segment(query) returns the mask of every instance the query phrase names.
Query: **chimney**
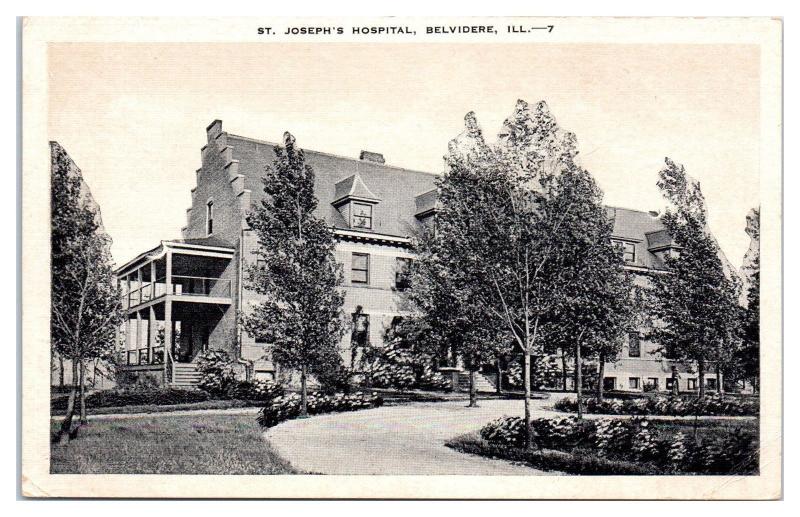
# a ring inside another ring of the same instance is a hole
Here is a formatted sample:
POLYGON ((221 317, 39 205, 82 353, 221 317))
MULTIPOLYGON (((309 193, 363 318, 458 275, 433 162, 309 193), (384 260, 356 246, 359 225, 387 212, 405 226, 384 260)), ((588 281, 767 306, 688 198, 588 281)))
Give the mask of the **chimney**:
POLYGON ((363 161, 368 161, 381 164, 385 164, 384 156, 380 153, 378 153, 362 150, 360 153, 359 159, 363 161))

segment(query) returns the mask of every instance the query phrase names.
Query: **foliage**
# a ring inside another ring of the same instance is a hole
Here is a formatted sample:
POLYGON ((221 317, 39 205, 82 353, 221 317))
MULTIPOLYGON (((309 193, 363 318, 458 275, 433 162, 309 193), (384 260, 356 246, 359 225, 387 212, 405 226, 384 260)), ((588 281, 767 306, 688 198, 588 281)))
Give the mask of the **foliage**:
POLYGON ((284 390, 282 386, 271 380, 265 380, 257 379, 252 381, 236 381, 232 383, 227 392, 229 397, 233 399, 253 401, 270 401, 284 395, 284 390))
MULTIPOLYGON (((584 410, 591 414, 634 415, 663 415, 676 416, 711 415, 742 416, 757 415, 759 411, 758 400, 714 396, 708 396, 701 399, 696 398, 668 397, 658 396, 624 400, 612 399, 605 399, 601 401, 596 398, 584 399, 584 410)), ((556 410, 566 412, 577 412, 577 401, 569 398, 564 398, 553 404, 556 410)))
MULTIPOLYGON (((758 439, 754 433, 743 428, 737 428, 713 435, 706 436, 696 441, 688 438, 683 431, 674 432, 664 423, 643 418, 582 420, 574 417, 552 419, 542 418, 531 421, 532 434, 539 449, 553 450, 570 453, 574 458, 592 456, 606 460, 628 462, 643 466, 651 473, 667 473, 672 472, 714 474, 753 474, 758 472, 758 439)), ((480 430, 480 437, 494 450, 521 449, 524 444, 524 421, 517 417, 505 417, 488 423, 480 430)), ((593 473, 611 473, 603 471, 593 473)))
POLYGON ((275 160, 266 170, 263 179, 264 195, 260 203, 247 215, 247 222, 258 237, 257 263, 247 269, 248 287, 260 295, 260 301, 244 319, 244 327, 251 336, 263 339, 269 344, 266 351, 274 361, 286 367, 300 370, 304 396, 307 373, 323 374, 327 370, 338 366, 341 362, 338 346, 343 330, 342 307, 344 298, 341 290, 342 272, 334 257, 334 235, 324 220, 314 215, 318 202, 314 192, 314 170, 305 163, 303 150, 296 147, 294 137, 285 132, 283 147, 275 146, 275 160))
POLYGON ((198 387, 213 396, 218 397, 224 397, 235 383, 236 379, 232 361, 227 353, 223 350, 210 349, 202 352, 198 357, 197 364, 197 369, 200 375, 198 382, 198 387))
MULTIPOLYGON (((358 392, 351 394, 343 394, 327 395, 319 393, 309 393, 307 400, 307 408, 308 414, 318 414, 332 412, 352 411, 382 406, 383 400, 378 395, 358 392)), ((262 427, 272 427, 283 421, 295 418, 301 415, 301 398, 299 394, 293 393, 274 399, 260 411, 257 421, 262 427)))
MULTIPOLYGON (((136 405, 152 405, 156 406, 182 404, 201 402, 209 400, 209 393, 197 390, 187 390, 170 388, 124 389, 96 391, 87 395, 86 400, 87 407, 96 408, 120 407, 136 405)), ((51 411, 63 411, 67 406, 67 397, 52 397, 51 404, 51 411)))
POLYGON ((760 361, 759 355, 760 349, 760 210, 754 208, 748 216, 748 222, 747 231, 751 238, 751 246, 748 254, 749 262, 742 267, 747 287, 745 305, 741 311, 741 344, 734 354, 733 366, 726 370, 726 378, 733 380, 750 380, 757 388, 759 375, 760 361))
MULTIPOLYGON (((739 331, 738 281, 722 262, 718 245, 708 230, 705 202, 698 183, 687 177, 684 167, 666 158, 666 167, 660 171, 658 185, 664 196, 672 205, 660 219, 680 250, 665 257, 665 266, 669 274, 652 275, 653 315, 657 324, 653 325, 649 337, 659 344, 665 357, 693 365, 697 364, 699 378, 703 378, 708 364, 715 361, 722 366, 729 361, 737 343, 739 331)), ((700 383, 699 397, 705 396, 705 383, 700 383)))

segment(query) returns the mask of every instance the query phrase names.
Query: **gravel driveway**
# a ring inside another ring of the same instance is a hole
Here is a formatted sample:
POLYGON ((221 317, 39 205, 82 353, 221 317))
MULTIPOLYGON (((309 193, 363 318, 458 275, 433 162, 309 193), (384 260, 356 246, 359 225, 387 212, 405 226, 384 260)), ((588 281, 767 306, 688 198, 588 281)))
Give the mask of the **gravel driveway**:
MULTIPOLYGON (((265 432, 264 436, 280 454, 296 468, 308 472, 345 475, 555 475, 551 472, 545 472, 499 460, 488 459, 458 452, 444 446, 445 441, 456 436, 479 429, 490 420, 506 415, 514 416, 523 414, 523 400, 482 400, 479 408, 466 408, 466 401, 422 403, 316 416, 310 418, 287 421, 265 432)), ((543 406, 553 404, 546 400, 532 400, 533 417, 544 416, 543 406)))

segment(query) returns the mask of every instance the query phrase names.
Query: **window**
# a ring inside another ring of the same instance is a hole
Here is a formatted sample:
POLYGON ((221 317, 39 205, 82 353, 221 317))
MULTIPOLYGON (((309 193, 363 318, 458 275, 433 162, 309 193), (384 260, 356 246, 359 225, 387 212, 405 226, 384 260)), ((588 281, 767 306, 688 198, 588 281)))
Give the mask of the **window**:
POLYGON ((690 390, 696 390, 697 388, 697 379, 695 378, 691 378, 687 379, 687 388, 690 390))
POLYGON ((650 389, 651 390, 658 390, 659 388, 659 379, 657 378, 648 378, 647 380, 646 387, 650 389))
POLYGON ((629 344, 628 357, 641 357, 641 350, 640 341, 638 333, 633 332, 629 334, 629 344))
POLYGON ((398 257, 396 259, 395 282, 395 288, 398 290, 405 290, 411 287, 410 280, 410 267, 412 263, 412 260, 408 258, 398 257))
POLYGON ((351 278, 351 282, 358 284, 369 284, 369 255, 360 253, 352 253, 351 278))
POLYGON ((715 390, 717 389, 717 385, 716 378, 706 378, 706 388, 710 390, 715 390))
POLYGON ((629 389, 634 389, 638 390, 640 387, 640 379, 637 377, 630 377, 629 380, 629 389))
POLYGON ((618 240, 612 240, 612 244, 617 247, 618 247, 622 255, 623 261, 627 263, 631 263, 635 262, 636 258, 635 244, 630 242, 626 242, 618 240))
POLYGON ((207 202, 206 221, 206 234, 210 236, 213 232, 213 221, 214 213, 213 206, 214 204, 212 199, 207 202))
POLYGON ((606 390, 612 390, 616 389, 616 377, 604 377, 603 382, 603 389, 606 390))
POLYGON ((351 205, 351 227, 363 229, 372 229, 372 205, 364 203, 353 202, 351 205))
POLYGON ((666 379, 666 388, 668 391, 672 391, 673 389, 674 383, 674 379, 670 377, 666 379))
POLYGON ((267 344, 267 340, 263 337, 256 337, 255 339, 255 343, 258 344, 267 344))

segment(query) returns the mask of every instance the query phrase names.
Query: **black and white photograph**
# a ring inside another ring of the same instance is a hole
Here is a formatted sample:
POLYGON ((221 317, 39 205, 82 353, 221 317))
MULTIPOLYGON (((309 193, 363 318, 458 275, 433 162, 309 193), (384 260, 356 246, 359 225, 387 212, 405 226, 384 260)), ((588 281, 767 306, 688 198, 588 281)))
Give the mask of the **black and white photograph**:
POLYGON ((708 19, 479 18, 186 19, 174 33, 158 19, 24 19, 26 103, 32 129, 24 143, 23 245, 38 255, 24 264, 23 366, 39 377, 24 379, 23 493, 35 497, 398 497, 772 499, 781 496, 781 237, 780 19, 708 19))

